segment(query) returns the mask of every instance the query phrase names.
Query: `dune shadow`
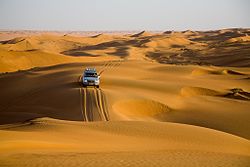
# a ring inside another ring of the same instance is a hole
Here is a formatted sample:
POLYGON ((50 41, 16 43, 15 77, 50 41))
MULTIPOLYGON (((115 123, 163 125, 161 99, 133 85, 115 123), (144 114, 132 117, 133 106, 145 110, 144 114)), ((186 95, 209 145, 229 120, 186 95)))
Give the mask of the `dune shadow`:
POLYGON ((65 51, 67 52, 63 52, 63 54, 77 57, 86 57, 84 56, 89 57, 99 57, 99 55, 94 55, 81 51, 65 51))
POLYGON ((142 45, 150 41, 150 38, 142 38, 144 39, 140 39, 122 40, 117 40, 113 41, 105 42, 95 45, 90 45, 73 49, 62 52, 60 53, 62 54, 70 56, 88 56, 97 57, 94 55, 92 55, 88 53, 85 52, 89 51, 93 51, 97 50, 97 51, 101 50, 112 49, 116 48, 116 51, 112 53, 107 53, 110 55, 122 57, 122 58, 128 56, 129 54, 127 50, 131 47, 145 47, 142 45))
POLYGON ((80 107, 80 96, 79 89, 81 86, 79 82, 79 77, 82 73, 81 66, 88 66, 87 64, 76 63, 72 64, 66 64, 34 69, 25 72, 11 73, 4 75, 0 77, 0 87, 2 88, 0 94, 0 124, 10 124, 23 122, 27 120, 43 117, 48 117, 62 120, 77 121, 82 121, 82 117, 80 107), (35 76, 31 76, 30 73, 36 74, 35 76))
POLYGON ((250 99, 250 93, 243 90, 244 89, 238 88, 232 88, 234 89, 230 89, 229 92, 223 95, 220 96, 223 97, 232 99, 243 100, 249 101, 250 99))
POLYGON ((195 65, 210 65, 210 63, 206 61, 202 61, 202 60, 197 53, 188 50, 188 51, 184 52, 177 54, 179 53, 158 52, 147 52, 146 57, 153 59, 160 63, 165 64, 169 64, 186 65, 192 64, 195 65))
POLYGON ((16 38, 12 38, 14 39, 0 41, 0 44, 15 44, 21 42, 25 40, 25 38, 22 38, 18 37, 16 38))
POLYGON ((225 41, 231 38, 242 37, 240 36, 245 36, 244 33, 237 29, 233 29, 230 31, 222 32, 222 33, 219 31, 212 31, 202 32, 202 34, 203 36, 196 38, 190 39, 193 41, 199 42, 206 41, 218 42, 219 41, 225 41))
POLYGON ((75 89, 80 88, 82 87, 81 83, 77 82, 79 81, 73 81, 75 82, 70 82, 60 85, 66 87, 67 88, 71 88, 75 89))
POLYGON ((115 52, 109 53, 107 54, 111 55, 123 57, 123 58, 128 56, 129 54, 129 52, 127 50, 130 48, 128 47, 117 47, 115 52))

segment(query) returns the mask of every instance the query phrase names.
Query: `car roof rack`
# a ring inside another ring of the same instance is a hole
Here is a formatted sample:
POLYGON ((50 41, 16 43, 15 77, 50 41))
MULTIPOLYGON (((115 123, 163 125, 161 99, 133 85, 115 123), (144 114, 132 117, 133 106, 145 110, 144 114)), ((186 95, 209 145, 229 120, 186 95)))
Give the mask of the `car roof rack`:
POLYGON ((94 68, 88 68, 88 67, 84 70, 87 71, 92 72, 96 72, 96 69, 94 68))

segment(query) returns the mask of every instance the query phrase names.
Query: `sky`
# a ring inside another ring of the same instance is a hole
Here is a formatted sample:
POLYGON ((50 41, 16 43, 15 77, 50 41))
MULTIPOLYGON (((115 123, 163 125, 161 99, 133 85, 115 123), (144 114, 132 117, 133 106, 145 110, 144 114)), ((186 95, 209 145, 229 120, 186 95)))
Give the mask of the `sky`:
POLYGON ((170 30, 208 30, 226 28, 234 28, 238 27, 243 28, 250 28, 250 0, 0 0, 0 30, 51 30, 74 31, 134 31, 141 30, 161 31, 170 30))

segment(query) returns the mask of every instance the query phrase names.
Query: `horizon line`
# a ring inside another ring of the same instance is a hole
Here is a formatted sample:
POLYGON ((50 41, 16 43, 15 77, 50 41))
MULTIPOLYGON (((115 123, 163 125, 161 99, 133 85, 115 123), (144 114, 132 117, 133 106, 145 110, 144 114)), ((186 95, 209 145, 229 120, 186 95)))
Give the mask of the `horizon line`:
POLYGON ((140 32, 144 31, 149 32, 157 32, 174 31, 178 32, 187 31, 214 31, 219 30, 236 29, 250 29, 250 27, 223 27, 225 28, 208 29, 189 29, 177 30, 173 29, 159 30, 139 29, 141 30, 61 30, 43 29, 45 30, 39 29, 1 29, 0 27, 0 31, 2 32, 7 31, 18 31, 41 32, 140 32))

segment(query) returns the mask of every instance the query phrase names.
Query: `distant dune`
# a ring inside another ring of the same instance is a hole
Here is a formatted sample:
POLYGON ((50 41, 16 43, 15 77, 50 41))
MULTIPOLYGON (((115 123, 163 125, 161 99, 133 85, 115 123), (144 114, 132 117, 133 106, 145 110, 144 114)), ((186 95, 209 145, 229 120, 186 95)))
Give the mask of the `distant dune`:
MULTIPOLYGON (((111 34, 113 33, 105 34, 101 33, 93 36, 72 36, 73 33, 64 34, 64 35, 57 33, 50 33, 33 35, 22 33, 20 33, 20 36, 9 40, 2 40, 0 46, 1 59, 0 66, 0 72, 13 71, 31 68, 38 66, 44 66, 70 62, 89 61, 95 61, 94 57, 101 57, 105 60, 116 57, 135 59, 142 59, 149 58, 157 61, 161 63, 174 64, 186 64, 209 65, 223 66, 246 67, 250 66, 249 62, 250 44, 249 36, 250 30, 248 29, 224 29, 226 30, 210 31, 184 31, 182 32, 170 31, 162 33, 155 33, 143 31, 133 35, 111 34), (51 55, 41 62, 39 56, 40 57, 48 53, 51 55)), ((2 32, 0 36, 7 36, 7 33, 2 32)), ((13 36, 17 36, 18 33, 13 35, 13 36)))
POLYGON ((66 166, 91 166, 95 167, 122 166, 154 166, 161 167, 170 166, 191 167, 210 166, 231 166, 248 167, 250 163, 250 83, 250 50, 249 29, 225 29, 213 31, 175 31, 157 32, 107 33, 97 32, 83 35, 69 32, 60 33, 54 32, 1 32, 0 55, 0 166, 66 166), (101 78, 100 90, 92 87, 84 88, 81 84, 81 76, 85 67, 92 67, 96 68, 101 78))

